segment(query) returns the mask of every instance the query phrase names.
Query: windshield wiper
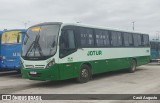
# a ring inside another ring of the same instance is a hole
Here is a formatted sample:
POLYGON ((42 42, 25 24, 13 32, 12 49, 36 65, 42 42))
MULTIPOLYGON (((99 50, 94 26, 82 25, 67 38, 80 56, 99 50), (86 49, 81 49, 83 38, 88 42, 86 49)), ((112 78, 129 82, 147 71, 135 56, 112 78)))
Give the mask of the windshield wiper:
POLYGON ((35 44, 36 39, 37 41, 37 35, 34 41, 33 41, 27 51, 25 56, 29 55, 29 51, 32 50, 35 44))
POLYGON ((35 56, 35 52, 38 47, 38 53, 39 51, 40 56, 43 56, 42 50, 39 44, 39 41, 40 35, 37 35, 35 39, 31 44, 28 50, 27 51, 25 56, 28 56, 33 50, 34 48, 34 54, 35 56))
POLYGON ((42 50, 40 46, 39 41, 40 35, 38 35, 37 39, 34 44, 35 44, 34 47, 34 54, 35 56, 35 52, 38 47, 38 51, 41 57, 42 56, 43 56, 42 50))

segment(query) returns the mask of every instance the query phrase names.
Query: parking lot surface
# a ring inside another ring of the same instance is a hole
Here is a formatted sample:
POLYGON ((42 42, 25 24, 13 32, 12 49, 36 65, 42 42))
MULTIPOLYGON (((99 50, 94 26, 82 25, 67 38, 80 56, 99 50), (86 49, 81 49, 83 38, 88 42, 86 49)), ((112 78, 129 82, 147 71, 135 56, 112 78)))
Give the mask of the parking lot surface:
MULTIPOLYGON (((13 71, 14 72, 1 72, 0 75, 0 94, 160 94, 160 65, 159 65, 155 63, 153 63, 146 65, 138 67, 137 66, 137 71, 134 73, 128 73, 125 71, 120 71, 105 73, 99 75, 93 76, 93 79, 87 83, 82 83, 84 84, 76 83, 74 79, 61 81, 41 81, 29 80, 21 78, 21 75, 13 71)), ((51 100, 47 101, 33 101, 39 103, 48 102, 57 102, 64 103, 62 102, 69 103, 94 103, 98 102, 111 103, 160 103, 160 101, 154 101, 134 100, 105 100, 97 101, 99 100, 56 100, 52 101, 51 100)), ((10 102, 17 103, 17 102, 21 103, 22 101, 3 101, 1 101, 5 103, 10 102)), ((24 102, 33 102, 31 101, 23 101, 24 102)))

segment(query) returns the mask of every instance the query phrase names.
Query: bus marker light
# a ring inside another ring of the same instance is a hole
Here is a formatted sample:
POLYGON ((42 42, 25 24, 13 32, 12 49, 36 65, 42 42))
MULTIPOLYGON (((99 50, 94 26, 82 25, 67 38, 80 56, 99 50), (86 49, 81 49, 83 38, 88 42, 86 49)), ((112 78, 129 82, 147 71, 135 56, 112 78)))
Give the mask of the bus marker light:
POLYGON ((37 27, 33 28, 32 29, 33 32, 37 32, 41 31, 41 28, 37 27))

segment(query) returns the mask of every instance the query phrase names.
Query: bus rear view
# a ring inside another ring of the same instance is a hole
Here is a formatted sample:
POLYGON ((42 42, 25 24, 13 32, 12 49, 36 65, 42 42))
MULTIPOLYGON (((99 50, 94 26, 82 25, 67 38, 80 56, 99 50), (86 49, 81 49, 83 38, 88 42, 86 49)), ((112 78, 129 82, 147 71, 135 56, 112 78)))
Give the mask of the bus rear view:
POLYGON ((159 62, 160 64, 160 40, 152 40, 151 42, 150 40, 151 48, 151 61, 159 62))
POLYGON ((1 60, 0 64, 1 66, 1 70, 15 70, 19 71, 20 69, 20 52, 21 52, 23 37, 24 39, 25 30, 6 30, 8 31, 4 31, 1 37, 1 60))

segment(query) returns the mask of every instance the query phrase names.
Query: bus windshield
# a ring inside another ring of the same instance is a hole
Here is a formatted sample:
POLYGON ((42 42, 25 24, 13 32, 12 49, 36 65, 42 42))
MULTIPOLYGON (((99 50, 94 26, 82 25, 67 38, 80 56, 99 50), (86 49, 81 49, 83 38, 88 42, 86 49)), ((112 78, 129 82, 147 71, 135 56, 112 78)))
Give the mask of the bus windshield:
POLYGON ((21 31, 7 31, 2 34, 2 39, 1 37, 2 41, 1 39, 2 45, 6 45, 10 44, 8 45, 20 43, 22 42, 22 33, 19 32, 21 31))
POLYGON ((25 37, 22 49, 22 57, 24 57, 30 59, 38 59, 43 58, 43 59, 47 57, 47 58, 53 56, 55 54, 56 50, 57 38, 59 31, 60 25, 42 25, 40 26, 36 26, 29 28, 26 35, 25 36, 25 37))

